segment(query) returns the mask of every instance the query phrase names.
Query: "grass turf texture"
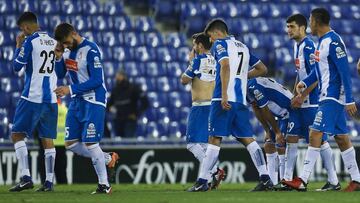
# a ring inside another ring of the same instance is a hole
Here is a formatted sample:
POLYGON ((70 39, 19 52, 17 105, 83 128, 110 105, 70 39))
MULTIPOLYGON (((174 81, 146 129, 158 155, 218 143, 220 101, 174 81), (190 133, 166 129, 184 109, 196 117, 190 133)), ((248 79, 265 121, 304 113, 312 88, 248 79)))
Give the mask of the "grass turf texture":
MULTIPOLYGON (((287 192, 247 192, 255 187, 256 183, 235 184, 223 184, 219 190, 206 192, 192 193, 183 191, 192 185, 191 184, 183 185, 178 184, 172 185, 168 184, 152 185, 135 185, 127 184, 113 185, 113 193, 110 195, 100 194, 102 195, 89 195, 96 188, 96 184, 90 185, 85 184, 67 185, 55 185, 55 192, 45 193, 40 193, 33 191, 39 186, 35 186, 34 190, 28 190, 16 193, 12 193, 8 192, 9 186, 0 186, 0 202, 8 203, 13 202, 32 202, 36 203, 49 202, 57 202, 61 203, 68 202, 82 202, 86 203, 111 202, 122 202, 126 203, 130 202, 143 203, 141 202, 164 203, 176 203, 207 202, 205 203, 214 202, 218 203, 227 202, 233 202, 262 203, 266 202, 270 203, 274 202, 279 203, 311 202, 322 203, 339 202, 343 203, 352 202, 360 202, 360 192, 347 193, 343 192, 315 192, 314 190, 321 187, 325 183, 310 183, 308 192, 299 192, 295 191, 287 192)), ((343 188, 347 187, 347 183, 342 183, 343 188)))

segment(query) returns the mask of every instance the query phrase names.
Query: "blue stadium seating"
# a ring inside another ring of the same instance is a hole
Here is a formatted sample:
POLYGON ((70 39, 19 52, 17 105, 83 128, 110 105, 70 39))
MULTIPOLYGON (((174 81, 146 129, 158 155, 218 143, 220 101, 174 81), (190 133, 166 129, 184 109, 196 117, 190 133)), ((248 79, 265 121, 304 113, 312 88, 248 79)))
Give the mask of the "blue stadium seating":
MULTIPOLYGON (((205 25, 211 18, 218 17, 224 18, 228 23, 231 33, 247 45, 253 54, 269 66, 270 71, 282 76, 277 80, 287 82, 284 78, 295 78, 295 74, 293 62, 293 41, 289 40, 286 31, 286 18, 293 13, 299 12, 308 16, 311 9, 319 5, 327 8, 331 11, 332 19, 332 26, 343 38, 347 47, 354 86, 355 95, 360 95, 360 85, 356 73, 355 64, 360 56, 360 27, 358 23, 360 16, 359 0, 322 0, 315 3, 309 0, 245 0, 239 1, 233 0, 227 1, 219 0, 207 1, 185 0, 154 0, 126 1, 126 4, 150 8, 151 12, 149 16, 137 16, 131 19, 124 10, 124 1, 80 0, 26 0, 20 1, 0 0, 0 12, 3 16, 0 20, 0 98, 4 98, 0 103, 0 121, 6 117, 8 121, 12 121, 14 110, 22 89, 23 81, 12 71, 12 62, 14 54, 14 44, 16 36, 19 31, 16 24, 17 16, 26 9, 36 12, 42 29, 53 32, 55 25, 65 21, 73 23, 77 30, 85 37, 97 43, 101 49, 104 69, 106 86, 110 91, 115 83, 114 78, 117 70, 122 67, 128 75, 130 80, 140 85, 142 89, 148 93, 151 107, 139 121, 137 135, 152 137, 158 132, 158 137, 165 135, 173 138, 185 135, 187 117, 191 104, 190 85, 183 86, 179 82, 180 75, 188 67, 189 38, 193 33, 203 31, 205 25), (168 22, 180 25, 180 32, 162 33, 155 27, 155 21, 168 22), (1 113, 3 109, 7 109, 7 113, 1 113)), ((254 131, 258 134, 264 132, 252 116, 254 131)), ((0 125, 0 139, 9 130, 7 126, 0 125)), ((356 124, 351 129, 360 129, 360 125, 356 124)))

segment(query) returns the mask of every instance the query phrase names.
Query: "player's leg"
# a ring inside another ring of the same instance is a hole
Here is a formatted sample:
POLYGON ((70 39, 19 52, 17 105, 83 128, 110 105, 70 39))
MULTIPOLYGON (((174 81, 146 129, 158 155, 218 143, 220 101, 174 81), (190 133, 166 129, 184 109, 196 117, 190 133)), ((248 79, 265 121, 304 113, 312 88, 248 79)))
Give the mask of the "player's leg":
POLYGON ((303 169, 300 176, 295 178, 291 181, 284 181, 283 183, 295 189, 302 191, 307 191, 307 183, 310 176, 313 171, 314 167, 316 161, 320 155, 321 145, 324 133, 325 132, 332 134, 334 132, 335 126, 336 118, 342 110, 336 105, 337 103, 330 101, 325 101, 320 104, 318 109, 312 126, 311 127, 309 138, 309 144, 305 158, 304 163, 303 169))
MULTIPOLYGON (((91 158, 91 154, 90 154, 86 145, 82 142, 81 141, 81 134, 83 130, 83 127, 80 121, 78 120, 79 116, 83 113, 79 111, 80 105, 79 107, 80 103, 78 100, 73 100, 70 104, 66 117, 65 131, 66 131, 65 141, 65 145, 66 149, 71 151, 79 155, 87 158, 91 158)), ((106 161, 107 166, 110 168, 114 168, 119 158, 118 154, 114 152, 112 152, 108 153, 104 152, 104 157, 106 161)))
POLYGON ((253 133, 250 122, 249 115, 249 111, 245 105, 238 103, 231 103, 232 108, 229 110, 234 112, 234 118, 231 123, 231 133, 234 137, 246 147, 257 170, 259 174, 260 179, 258 185, 251 191, 259 191, 272 190, 273 184, 271 180, 267 169, 265 160, 264 155, 262 150, 256 141, 253 137, 253 133))
MULTIPOLYGON (((284 177, 285 169, 285 164, 286 158, 285 160, 286 145, 282 144, 276 143, 276 149, 278 153, 279 163, 279 176, 281 181, 284 177)), ((278 121, 278 124, 280 128, 282 134, 284 137, 287 133, 288 119, 283 119, 278 121)))
POLYGON ((45 171, 46 177, 43 186, 35 191, 42 192, 46 192, 53 191, 54 171, 55 164, 56 152, 53 140, 56 139, 57 131, 58 105, 55 103, 53 104, 42 104, 42 114, 38 124, 37 128, 42 145, 44 149, 44 155, 45 171))
POLYGON ((349 173, 351 178, 351 182, 349 184, 344 190, 344 191, 349 192, 356 191, 360 191, 360 175, 359 170, 356 159, 356 153, 354 148, 348 135, 348 131, 346 125, 346 121, 345 114, 343 111, 338 118, 336 125, 335 131, 336 137, 335 135, 335 140, 340 148, 341 154, 344 164, 347 169, 349 173))
POLYGON ((271 140, 265 140, 264 149, 266 156, 267 170, 268 168, 269 175, 274 185, 275 183, 275 186, 278 182, 278 152, 276 151, 275 144, 276 143, 271 140))
MULTIPOLYGON (((331 148, 328 142, 323 140, 327 140, 328 139, 323 139, 320 152, 321 158, 323 162, 325 168, 327 172, 328 178, 327 183, 321 188, 317 189, 317 191, 323 191, 340 190, 341 188, 336 172, 335 165, 333 158, 333 153, 331 148)), ((324 137, 327 137, 327 135, 324 135, 324 137)))
POLYGON ((206 191, 208 190, 208 176, 213 168, 217 162, 220 149, 221 140, 222 140, 221 136, 225 136, 229 135, 229 129, 227 123, 229 119, 228 117, 230 116, 228 111, 224 111, 221 106, 220 102, 213 102, 210 107, 209 126, 209 138, 207 148, 205 153, 205 157, 202 162, 200 170, 199 177, 196 183, 192 187, 188 189, 189 192, 206 191))
POLYGON ((34 187, 30 173, 28 159, 28 152, 26 144, 24 140, 25 136, 31 136, 32 132, 38 121, 40 116, 36 112, 37 108, 36 104, 27 101, 23 99, 20 99, 16 108, 14 119, 14 124, 12 128, 11 138, 14 144, 15 151, 18 162, 21 175, 19 183, 8 190, 14 192, 21 191, 27 189, 31 189, 34 187))
POLYGON ((112 189, 109 183, 104 154, 99 144, 103 135, 105 115, 105 107, 87 102, 82 100, 81 108, 84 112, 82 120, 86 121, 83 126, 82 138, 82 142, 86 144, 89 154, 90 154, 93 166, 98 177, 98 186, 96 190, 91 194, 102 193, 111 193, 112 189))

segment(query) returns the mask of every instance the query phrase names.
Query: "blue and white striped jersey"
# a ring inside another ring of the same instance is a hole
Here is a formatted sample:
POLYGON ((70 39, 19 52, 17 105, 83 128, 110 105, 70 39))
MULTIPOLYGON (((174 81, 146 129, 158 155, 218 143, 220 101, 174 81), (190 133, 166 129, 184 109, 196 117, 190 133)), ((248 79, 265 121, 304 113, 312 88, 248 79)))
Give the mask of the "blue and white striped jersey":
POLYGON ((56 41, 52 38, 45 32, 39 32, 34 33, 26 38, 21 48, 15 50, 14 63, 13 61, 14 70, 19 71, 25 66, 25 83, 21 98, 36 103, 57 103, 56 94, 52 91, 56 89, 57 82, 57 78, 55 70, 55 55, 54 50, 56 45, 56 41))
POLYGON ((204 54, 198 55, 194 58, 186 70, 184 74, 185 75, 190 78, 198 77, 200 80, 209 82, 215 80, 216 65, 216 61, 212 55, 208 53, 209 54, 204 54))
MULTIPOLYGON (((298 44, 296 42, 294 45, 294 56, 296 69, 298 76, 299 81, 304 79, 310 74, 313 69, 314 71, 316 67, 315 64, 315 47, 314 43, 310 38, 306 37, 298 44)), ((319 93, 318 88, 314 88, 310 93, 304 100, 303 105, 302 103, 301 108, 313 107, 317 107, 318 105, 318 101, 319 93)))
POLYGON ((221 101, 222 93, 221 87, 220 70, 221 68, 220 61, 224 59, 229 59, 230 71, 230 75, 227 93, 228 95, 228 101, 233 102, 239 102, 246 105, 246 100, 247 82, 248 72, 249 68, 254 66, 261 61, 251 54, 247 46, 239 41, 238 41, 232 37, 228 37, 216 40, 211 48, 211 52, 217 62, 216 68, 216 72, 215 87, 212 101, 221 101))
POLYGON ((81 97, 85 100, 91 103, 98 104, 106 107, 106 94, 107 90, 104 81, 104 76, 103 69, 101 61, 101 52, 96 44, 84 38, 77 48, 71 51, 70 50, 66 50, 63 55, 62 59, 56 62, 56 68, 63 71, 61 75, 64 76, 67 70, 69 74, 71 81, 70 89, 71 97, 81 97))
POLYGON ((288 111, 290 110, 291 106, 291 101, 293 94, 287 89, 282 85, 278 83, 274 80, 269 78, 259 77, 254 79, 250 79, 248 82, 248 90, 247 99, 249 103, 256 102, 257 106, 261 108, 268 106, 269 110, 277 117, 281 119, 286 119, 289 115, 288 111))
POLYGON ((333 100, 343 105, 353 103, 351 78, 350 74, 348 61, 347 57, 346 48, 343 41, 339 35, 335 31, 331 30, 319 39, 319 43, 315 52, 316 70, 311 73, 308 77, 303 80, 303 81, 307 87, 317 80, 319 80, 319 86, 320 92, 319 101, 328 100, 333 100))

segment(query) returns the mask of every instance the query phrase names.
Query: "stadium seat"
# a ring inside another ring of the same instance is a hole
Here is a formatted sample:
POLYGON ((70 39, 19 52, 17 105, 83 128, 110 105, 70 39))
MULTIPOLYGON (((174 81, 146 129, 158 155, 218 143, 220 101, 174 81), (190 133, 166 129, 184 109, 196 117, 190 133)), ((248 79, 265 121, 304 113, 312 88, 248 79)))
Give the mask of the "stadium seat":
POLYGON ((62 13, 67 14, 81 14, 83 9, 82 8, 82 3, 81 1, 71 0, 65 0, 60 3, 62 13))
POLYGON ((9 29, 7 30, 13 29, 17 29, 17 23, 16 25, 17 17, 14 15, 8 15, 4 16, 5 18, 5 28, 9 29))
POLYGON ((39 12, 42 14, 49 14, 53 15, 56 14, 60 14, 61 10, 61 5, 60 7, 59 1, 45 0, 43 0, 38 2, 39 4, 39 12))
POLYGON ((132 29, 132 24, 130 18, 126 16, 115 16, 111 19, 113 19, 113 30, 116 31, 131 31, 132 29))
POLYGON ((176 48, 184 46, 186 46, 186 40, 187 40, 185 35, 182 33, 176 33, 178 32, 174 33, 175 32, 167 34, 165 38, 166 38, 166 44, 171 47, 176 48))
POLYGON ((3 14, 15 14, 17 9, 16 10, 16 6, 17 2, 16 1, 8 0, 0 0, 0 13, 3 14))
POLYGON ((171 63, 167 63, 167 75, 170 77, 174 77, 179 79, 181 75, 183 73, 183 69, 185 72, 185 70, 187 67, 188 66, 181 67, 180 63, 176 62, 169 62, 171 63))
POLYGON ((184 135, 181 130, 180 125, 178 122, 174 121, 172 122, 170 122, 169 127, 169 137, 177 138, 181 138, 184 135))
POLYGON ((151 47, 156 47, 163 46, 164 44, 164 40, 162 36, 159 32, 149 32, 144 34, 144 41, 146 46, 151 47))
POLYGON ((139 32, 149 32, 154 31, 155 27, 155 23, 152 18, 143 16, 141 17, 139 17, 135 18, 134 27, 135 30, 139 32))
POLYGON ((82 11, 83 15, 88 16, 97 15, 102 13, 103 11, 103 7, 102 7, 100 2, 99 1, 89 0, 87 1, 82 1, 82 11))
POLYGON ((0 96, 1 100, 0 104, 0 108, 7 108, 11 107, 11 94, 4 92, 6 91, 0 90, 0 96))
POLYGON ((123 2, 121 1, 105 1, 104 3, 100 4, 101 10, 104 15, 116 16, 123 15, 124 15, 124 12, 123 7, 124 9, 123 2))
POLYGON ((169 101, 169 105, 171 108, 175 108, 186 107, 191 106, 191 98, 190 94, 181 94, 178 92, 172 92, 168 94, 169 101))
POLYGON ((144 92, 155 91, 157 90, 156 86, 156 82, 154 78, 137 77, 134 79, 135 83, 139 84, 141 87, 141 88, 144 92))
POLYGON ((156 108, 160 107, 164 107, 168 106, 168 99, 166 93, 150 92, 148 92, 147 97, 148 95, 149 102, 152 107, 156 108))
POLYGON ((140 62, 128 61, 129 62, 124 62, 124 66, 123 68, 128 76, 130 77, 134 77, 145 76, 145 68, 144 64, 140 62))
POLYGON ((169 62, 174 60, 176 58, 172 58, 172 56, 170 54, 169 48, 165 46, 161 47, 159 47, 155 48, 156 52, 156 54, 157 58, 156 58, 158 62, 169 62))

